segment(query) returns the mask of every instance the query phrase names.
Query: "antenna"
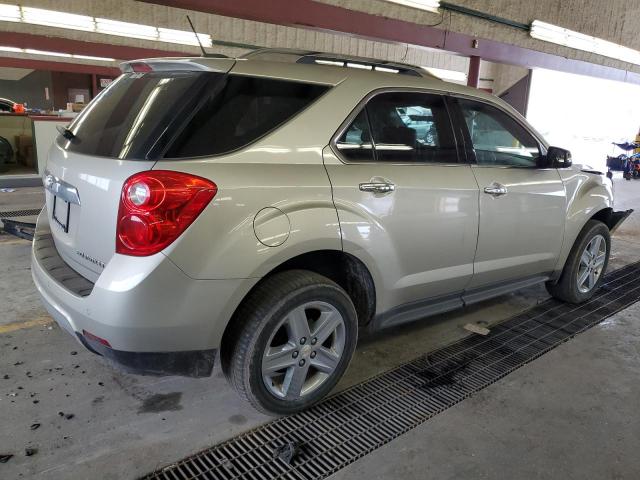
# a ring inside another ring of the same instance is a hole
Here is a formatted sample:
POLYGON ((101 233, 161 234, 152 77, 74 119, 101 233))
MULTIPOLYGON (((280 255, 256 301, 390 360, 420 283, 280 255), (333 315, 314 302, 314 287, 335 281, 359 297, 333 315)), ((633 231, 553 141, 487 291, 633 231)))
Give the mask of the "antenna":
POLYGON ((202 52, 202 56, 205 57, 209 56, 205 50, 198 35, 194 26, 191 19, 190 19, 189 15, 185 15, 191 28, 194 34, 202 52))

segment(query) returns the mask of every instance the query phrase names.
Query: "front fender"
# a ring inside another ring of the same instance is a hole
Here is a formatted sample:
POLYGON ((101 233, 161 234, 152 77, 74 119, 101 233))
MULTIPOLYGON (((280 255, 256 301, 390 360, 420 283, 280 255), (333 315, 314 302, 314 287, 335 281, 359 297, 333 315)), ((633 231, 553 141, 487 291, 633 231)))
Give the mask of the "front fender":
POLYGON ((559 276, 563 269, 570 252, 579 234, 588 221, 599 214, 608 216, 613 208, 613 197, 611 181, 603 175, 585 172, 572 168, 559 170, 562 179, 566 189, 567 207, 564 237, 562 247, 555 271, 555 279, 559 276))

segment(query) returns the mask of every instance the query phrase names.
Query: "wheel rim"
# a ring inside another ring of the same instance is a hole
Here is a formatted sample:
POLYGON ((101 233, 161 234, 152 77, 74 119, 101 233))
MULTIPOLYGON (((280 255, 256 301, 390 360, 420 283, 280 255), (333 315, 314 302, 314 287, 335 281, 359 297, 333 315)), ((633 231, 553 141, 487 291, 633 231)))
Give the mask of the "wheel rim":
POLYGON ((581 256, 580 262, 577 275, 577 286, 580 293, 587 293, 593 290, 603 271, 606 259, 607 247, 605 238, 601 235, 595 235, 587 245, 581 256))
POLYGON ((310 394, 317 390, 335 371, 343 354, 345 343, 345 322, 337 308, 325 302, 315 301, 298 306, 286 314, 272 333, 262 356, 262 375, 265 386, 276 397, 294 400, 310 394))

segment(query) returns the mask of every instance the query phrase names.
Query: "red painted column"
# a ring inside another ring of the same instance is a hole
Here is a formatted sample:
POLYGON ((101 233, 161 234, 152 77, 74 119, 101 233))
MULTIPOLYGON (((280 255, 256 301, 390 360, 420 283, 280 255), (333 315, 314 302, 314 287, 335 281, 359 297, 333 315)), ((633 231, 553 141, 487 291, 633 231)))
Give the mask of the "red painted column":
POLYGON ((98 92, 97 77, 95 73, 93 73, 92 75, 91 73, 92 87, 92 98, 96 98, 94 97, 97 96, 98 92))
POLYGON ((479 84, 480 72, 480 60, 481 60, 479 56, 471 56, 470 61, 468 73, 468 80, 467 85, 478 89, 479 84))

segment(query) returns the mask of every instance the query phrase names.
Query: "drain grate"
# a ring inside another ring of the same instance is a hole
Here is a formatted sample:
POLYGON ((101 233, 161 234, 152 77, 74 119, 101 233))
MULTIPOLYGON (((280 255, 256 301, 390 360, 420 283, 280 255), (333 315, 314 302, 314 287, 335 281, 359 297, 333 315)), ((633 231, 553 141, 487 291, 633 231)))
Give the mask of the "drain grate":
POLYGON ((622 268, 607 275, 604 285, 590 301, 579 306, 548 300, 494 327, 488 337, 472 336, 398 367, 346 390, 299 414, 281 418, 148 475, 146 479, 286 479, 305 480, 325 478, 489 385, 615 313, 640 300, 640 285, 637 281, 640 270, 640 262, 622 268), (274 456, 274 451, 287 445, 295 445, 297 454, 290 463, 274 456))
POLYGON ((11 218, 29 216, 38 216, 42 209, 42 207, 37 209, 29 209, 10 211, 0 211, 0 219, 5 218, 11 218))

